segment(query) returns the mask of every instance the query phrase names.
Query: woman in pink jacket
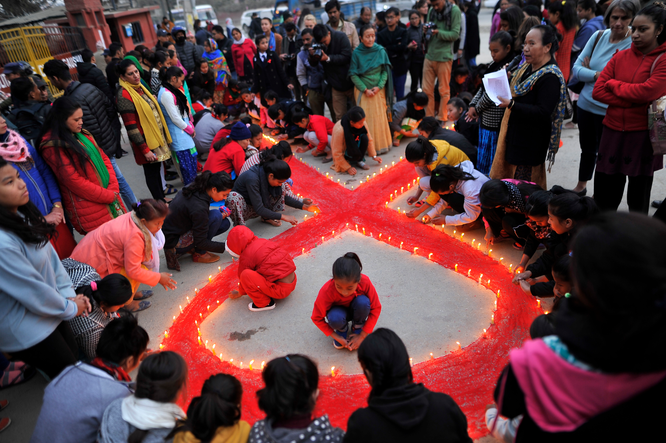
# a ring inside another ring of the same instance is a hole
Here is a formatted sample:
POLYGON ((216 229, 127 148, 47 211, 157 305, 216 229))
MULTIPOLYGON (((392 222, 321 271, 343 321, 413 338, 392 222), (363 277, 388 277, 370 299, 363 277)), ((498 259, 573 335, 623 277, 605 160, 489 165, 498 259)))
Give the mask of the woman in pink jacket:
POLYGON ((102 278, 110 274, 118 273, 127 277, 132 285, 134 295, 133 302, 126 306, 129 311, 136 312, 150 307, 150 302, 142 300, 152 295, 152 291, 144 291, 140 294, 136 292, 141 283, 151 286, 155 286, 159 283, 167 290, 176 288, 176 282, 170 278, 172 274, 164 272, 156 272, 148 268, 145 263, 152 261, 158 250, 152 246, 168 212, 168 207, 164 202, 148 199, 135 204, 132 212, 123 215, 104 224, 84 237, 73 251, 71 258, 75 260, 92 266, 102 278))

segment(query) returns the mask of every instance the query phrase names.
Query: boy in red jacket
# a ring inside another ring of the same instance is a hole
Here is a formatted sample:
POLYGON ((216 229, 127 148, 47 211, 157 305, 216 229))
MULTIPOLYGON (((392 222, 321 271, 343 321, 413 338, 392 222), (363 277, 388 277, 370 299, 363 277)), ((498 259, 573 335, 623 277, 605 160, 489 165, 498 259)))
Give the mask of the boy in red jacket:
POLYGON ((297 283, 296 268, 292 259, 285 251, 272 241, 256 237, 250 229, 244 226, 236 226, 229 231, 226 242, 226 250, 234 257, 239 259, 239 289, 229 292, 229 298, 235 299, 247 294, 253 300, 249 305, 249 309, 254 312, 272 310, 276 305, 275 300, 287 298, 293 291, 297 283))
POLYGON ((293 123, 307 131, 303 134, 303 138, 310 144, 309 150, 316 146, 316 149, 312 151, 312 156, 321 156, 327 154, 323 162, 326 163, 332 161, 331 141, 334 124, 331 120, 324 116, 314 115, 298 112, 293 117, 293 123))
POLYGON ((333 345, 336 349, 346 348, 352 351, 357 349, 368 334, 372 333, 381 312, 381 304, 375 288, 369 278, 361 273, 362 267, 359 257, 354 253, 350 252, 336 260, 333 266, 333 278, 322 287, 315 302, 311 319, 324 334, 334 338, 333 345), (348 336, 348 323, 352 321, 352 333, 348 336))

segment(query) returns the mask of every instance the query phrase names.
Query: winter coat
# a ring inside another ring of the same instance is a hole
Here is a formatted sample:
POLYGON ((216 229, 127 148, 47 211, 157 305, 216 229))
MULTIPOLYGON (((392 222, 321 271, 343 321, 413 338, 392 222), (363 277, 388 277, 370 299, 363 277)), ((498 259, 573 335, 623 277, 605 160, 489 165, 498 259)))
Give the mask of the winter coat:
MULTIPOLYGON (((299 54, 303 45, 301 36, 297 33, 294 38, 294 51, 289 51, 290 42, 288 37, 283 37, 282 42, 282 47, 281 54, 299 54)), ((283 61, 283 67, 289 77, 296 77, 296 72, 297 60, 296 59, 292 60, 287 60, 283 61)))
POLYGON ((331 425, 327 415, 314 419, 309 427, 304 429, 277 428, 273 428, 273 421, 269 419, 260 420, 255 423, 250 432, 248 443, 340 443, 344 435, 344 431, 331 425))
MULTIPOLYGON (((67 215, 76 230, 83 235, 93 231, 104 223, 113 219, 108 205, 117 200, 124 207, 119 195, 119 187, 115 172, 109 159, 103 151, 97 147, 109 173, 109 183, 106 189, 100 183, 94 164, 89 159, 82 164, 79 158, 63 140, 50 138, 52 133, 48 132, 42 140, 39 150, 43 158, 53 171, 58 181, 62 196, 62 202, 67 215)), ((93 137, 85 129, 81 132, 97 146, 93 137)))
POLYGON ((293 96, 288 88, 289 81, 283 68, 278 53, 271 51, 266 51, 266 61, 262 63, 260 54, 255 55, 254 60, 254 79, 253 90, 261 94, 262 105, 266 106, 264 96, 267 91, 272 90, 281 98, 289 99, 293 96))
POLYGON ((172 139, 170 147, 172 151, 186 151, 196 147, 192 135, 194 132, 194 127, 193 123, 190 119, 189 113, 186 115, 180 114, 176 99, 172 92, 163 87, 161 87, 157 98, 159 103, 172 139))
POLYGON ((256 36, 264 34, 263 33, 263 31, 261 27, 261 18, 257 17, 253 19, 250 25, 249 36, 253 40, 256 36))
MULTIPOLYGON (((213 148, 209 150, 209 155, 204 166, 204 171, 209 171, 213 173, 224 171, 231 175, 234 171, 238 177, 245 162, 245 151, 236 141, 231 140, 219 150, 213 148)), ((213 138, 212 147, 216 142, 213 138)))
POLYGON ((453 443, 460 442, 471 443, 472 441, 467 432, 467 420, 461 409, 451 397, 443 393, 432 392, 420 384, 413 383, 388 389, 380 395, 369 397, 368 407, 356 410, 349 418, 344 443, 365 443, 442 442, 453 443))
POLYGON ((406 31, 407 33, 407 46, 413 41, 417 42, 417 47, 413 50, 409 50, 409 63, 423 64, 425 56, 423 49, 423 24, 421 24, 417 27, 410 26, 406 31))
POLYGON ((464 44, 464 55, 466 59, 474 59, 480 52, 480 41, 479 24, 477 11, 474 11, 473 8, 469 8, 465 13, 466 29, 466 36, 464 44))
POLYGON ((239 277, 244 270, 249 269, 255 271, 264 277, 270 282, 275 282, 288 276, 296 271, 296 267, 290 255, 276 243, 270 240, 259 238, 248 228, 244 226, 236 226, 229 233, 226 240, 227 248, 231 251, 240 256, 239 261, 238 273, 239 277))
POLYGON ((162 230, 165 236, 165 249, 170 249, 175 247, 179 240, 180 236, 191 231, 193 238, 193 243, 196 249, 220 253, 224 252, 226 243, 208 240, 209 222, 209 213, 211 200, 207 193, 197 192, 187 196, 181 191, 176 196, 169 205, 169 213, 164 222, 162 230))
POLYGON ((90 84, 96 87, 105 94, 112 103, 115 103, 115 99, 114 90, 111 89, 103 72, 93 63, 79 62, 77 64, 78 78, 81 83, 90 84))
MULTIPOLYGON (((263 166, 257 165, 245 172, 236 179, 233 190, 242 196, 248 205, 252 206, 255 212, 263 218, 277 220, 281 219, 281 214, 275 212, 270 210, 268 184, 266 178, 263 178, 264 182, 261 184, 263 172, 259 170, 263 166)), ((287 194, 285 197, 285 205, 299 209, 303 209, 303 203, 299 201, 287 194)))
POLYGON ((319 142, 317 149, 323 152, 328 145, 328 136, 332 135, 334 126, 334 123, 328 118, 324 116, 315 115, 311 115, 309 123, 306 131, 314 132, 319 142))
POLYGON ((122 273, 132 281, 139 282, 151 286, 156 286, 161 278, 160 274, 142 267, 142 263, 152 258, 152 249, 150 257, 146 255, 146 242, 144 234, 132 219, 132 213, 127 213, 110 221, 84 237, 75 248, 70 258, 93 267, 102 278, 115 273, 122 273))
POLYGON ((410 66, 407 60, 409 53, 407 46, 409 42, 409 38, 407 30, 398 26, 391 32, 387 26, 377 34, 377 43, 385 48, 392 66, 394 75, 399 76, 405 74, 410 66))
POLYGON ((188 73, 194 72, 196 64, 196 50, 195 45, 188 41, 185 41, 183 45, 175 44, 176 49, 178 57, 181 63, 188 73))
POLYGON ((603 123, 606 126, 617 131, 643 131, 647 129, 647 108, 651 102, 666 94, 666 55, 661 57, 657 63, 651 76, 650 71, 654 62, 658 56, 666 51, 666 43, 663 43, 646 56, 632 45, 629 49, 616 53, 606 65, 594 86, 593 95, 594 99, 609 105, 603 123))
POLYGON ((29 192, 30 199, 37 207, 42 215, 46 216, 52 211, 54 203, 58 203, 62 201, 61 195, 57 181, 51 169, 44 161, 34 147, 28 143, 28 147, 32 160, 24 162, 10 162, 14 168, 18 170, 20 176, 25 183, 29 192))
POLYGON ((200 154, 209 152, 212 146, 212 141, 219 131, 224 128, 224 124, 219 119, 215 118, 211 112, 207 110, 203 110, 204 114, 199 120, 195 127, 196 133, 194 140, 197 150, 200 154))
MULTIPOLYGON (((252 71, 246 73, 245 67, 246 59, 249 63, 249 66, 253 68, 254 56, 256 52, 256 47, 250 38, 246 38, 243 44, 232 44, 231 49, 232 57, 230 59, 235 67, 238 76, 242 77, 254 75, 252 71)), ((227 60, 228 64, 229 66, 229 60, 227 60)))
POLYGON ((120 135, 121 127, 116 109, 113 103, 104 94, 101 90, 90 84, 74 81, 64 90, 64 95, 74 99, 80 104, 83 112, 83 128, 92 134, 99 146, 109 158, 115 155, 120 146, 120 135))
POLYGON ((337 31, 330 31, 330 42, 328 46, 324 51, 330 59, 330 62, 323 62, 325 77, 326 81, 335 89, 339 91, 347 91, 353 88, 353 84, 348 73, 350 66, 352 54, 352 47, 345 33, 337 31))

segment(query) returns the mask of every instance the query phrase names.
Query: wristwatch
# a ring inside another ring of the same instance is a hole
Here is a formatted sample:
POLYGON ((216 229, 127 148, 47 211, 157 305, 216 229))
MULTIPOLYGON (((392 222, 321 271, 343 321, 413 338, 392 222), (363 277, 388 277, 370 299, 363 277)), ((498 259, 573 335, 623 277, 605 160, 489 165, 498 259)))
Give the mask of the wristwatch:
POLYGON ((376 154, 375 156, 372 156, 372 158, 373 160, 377 158, 376 154))
POLYGON ((55 208, 62 208, 61 204, 59 203, 54 203, 53 206, 55 208))

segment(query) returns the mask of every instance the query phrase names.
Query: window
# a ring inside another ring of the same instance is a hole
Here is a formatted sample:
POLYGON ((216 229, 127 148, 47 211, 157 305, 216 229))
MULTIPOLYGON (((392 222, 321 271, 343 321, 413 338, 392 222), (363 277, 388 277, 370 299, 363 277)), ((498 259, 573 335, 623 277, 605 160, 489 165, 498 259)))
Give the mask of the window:
POLYGON ((106 24, 106 20, 105 19, 102 11, 97 11, 96 14, 98 23, 100 26, 104 26, 106 24))
POLYGON ((137 44, 142 43, 144 42, 144 38, 142 33, 141 24, 140 22, 133 22, 131 23, 132 31, 132 39, 133 43, 137 44))
POLYGON ((81 13, 76 13, 72 15, 74 16, 74 17, 78 27, 86 27, 85 19, 81 13))

